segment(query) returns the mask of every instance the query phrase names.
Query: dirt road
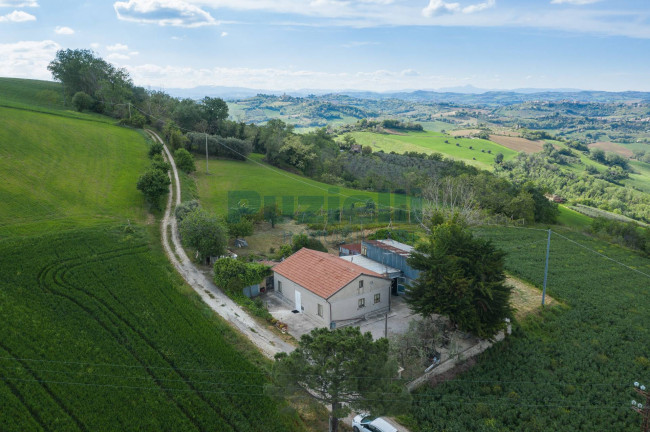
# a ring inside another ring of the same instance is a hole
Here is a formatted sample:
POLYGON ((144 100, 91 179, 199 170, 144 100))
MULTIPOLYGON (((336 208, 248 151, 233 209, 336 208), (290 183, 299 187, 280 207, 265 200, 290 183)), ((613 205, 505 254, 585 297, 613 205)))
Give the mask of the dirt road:
POLYGON ((210 277, 202 273, 189 259, 181 245, 176 218, 172 209, 181 202, 181 189, 177 170, 174 160, 165 144, 155 132, 147 130, 153 138, 163 144, 164 151, 171 166, 172 180, 170 187, 168 200, 161 226, 162 241, 166 253, 170 261, 190 286, 200 295, 204 302, 208 305, 223 318, 234 326, 259 348, 264 355, 272 359, 276 353, 293 351, 294 346, 286 342, 266 328, 260 327, 256 321, 244 310, 224 294, 212 281, 210 277))

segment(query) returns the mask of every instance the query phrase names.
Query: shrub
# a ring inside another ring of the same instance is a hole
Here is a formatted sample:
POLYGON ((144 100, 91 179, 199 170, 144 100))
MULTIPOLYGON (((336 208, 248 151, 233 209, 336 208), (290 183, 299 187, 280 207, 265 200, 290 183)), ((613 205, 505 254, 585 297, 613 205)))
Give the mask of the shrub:
POLYGON ((187 173, 190 173, 196 171, 195 161, 193 155, 189 153, 186 149, 180 148, 175 151, 174 156, 175 162, 178 168, 182 170, 187 173))
POLYGON ((156 155, 162 155, 163 148, 163 144, 162 144, 158 142, 153 142, 150 146, 148 153, 149 157, 152 158, 156 155))
POLYGON ((79 113, 92 107, 94 100, 91 96, 86 93, 82 91, 78 91, 80 92, 75 93, 72 99, 72 103, 79 113))

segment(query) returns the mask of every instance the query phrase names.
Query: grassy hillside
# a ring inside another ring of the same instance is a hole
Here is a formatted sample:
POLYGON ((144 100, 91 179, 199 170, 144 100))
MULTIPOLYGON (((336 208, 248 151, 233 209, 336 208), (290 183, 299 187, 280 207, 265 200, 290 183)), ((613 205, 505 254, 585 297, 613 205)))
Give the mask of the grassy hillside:
POLYGON ((48 113, 60 116, 69 117, 107 123, 115 123, 115 120, 98 114, 89 112, 79 113, 71 107, 64 105, 62 87, 60 83, 49 81, 17 79, 18 78, 0 78, 0 107, 6 107, 19 108, 24 110, 48 113))
POLYGON ((89 431, 155 430, 282 431, 304 430, 301 420, 282 401, 264 396, 267 362, 252 346, 215 315, 177 275, 162 252, 156 220, 146 212, 144 202, 135 185, 139 174, 149 165, 146 139, 139 132, 102 123, 37 112, 37 105, 32 109, 0 108, 0 241, 0 431, 50 430, 89 431))
POLYGON ((143 197, 134 187, 138 177, 149 164, 146 154, 147 145, 142 135, 135 131, 106 124, 84 121, 18 109, 0 108, 2 123, 0 130, 0 171, 4 180, 0 183, 0 199, 5 205, 0 206, 0 237, 10 231, 23 233, 65 225, 92 224, 102 221, 144 221, 146 216, 143 197))
POLYGON ((373 151, 382 150, 387 153, 393 151, 397 153, 403 153, 409 151, 431 154, 436 152, 457 160, 462 160, 472 165, 485 169, 491 169, 496 153, 502 153, 505 161, 518 154, 513 150, 490 141, 479 139, 457 138, 437 132, 410 132, 404 135, 396 135, 380 134, 369 132, 352 132, 351 134, 359 144, 372 146, 373 151))
MULTIPOLYGON (((548 309, 538 317, 532 317, 517 327, 509 339, 486 352, 475 367, 455 380, 417 394, 413 412, 424 430, 525 430, 529 431, 590 430, 638 431, 640 418, 628 408, 630 399, 634 398, 631 382, 647 379, 650 364, 647 349, 650 344, 650 331, 647 325, 647 312, 650 307, 649 277, 619 265, 554 234, 552 238, 549 270, 548 293, 567 305, 548 309)), ((492 239, 497 246, 508 252, 506 267, 508 271, 539 286, 543 280, 546 233, 542 231, 515 229, 484 229, 476 231, 479 236, 492 239)), ((650 274, 650 261, 618 247, 577 234, 561 233, 594 250, 607 255, 631 267, 650 274)))
POLYGON ((44 107, 60 109, 64 109, 62 88, 61 84, 51 81, 33 80, 29 80, 14 78, 0 78, 0 104, 4 105, 11 104, 20 104, 32 107, 44 107))
POLYGON ((247 200, 251 207, 257 208, 265 202, 271 202, 270 197, 275 197, 275 201, 286 213, 319 212, 321 208, 339 208, 342 204, 346 209, 353 203, 360 205, 370 199, 381 205, 398 206, 408 201, 405 195, 394 195, 386 199, 384 194, 380 200, 378 193, 362 191, 325 184, 272 167, 262 161, 262 155, 255 154, 250 157, 255 161, 209 160, 210 175, 205 175, 205 159, 196 159, 199 170, 196 174, 197 190, 203 206, 212 211, 222 214, 227 213, 228 207, 233 207, 241 200, 247 200))

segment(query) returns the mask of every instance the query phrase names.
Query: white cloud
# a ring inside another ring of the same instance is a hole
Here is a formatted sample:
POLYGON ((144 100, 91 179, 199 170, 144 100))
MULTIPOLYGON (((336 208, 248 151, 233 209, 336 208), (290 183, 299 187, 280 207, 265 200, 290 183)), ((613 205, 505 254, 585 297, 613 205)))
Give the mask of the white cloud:
POLYGON ((592 4, 600 1, 602 0, 552 0, 550 4, 564 4, 579 5, 583 5, 592 4))
POLYGON ((61 49, 61 46, 55 42, 50 40, 42 41, 23 41, 12 43, 0 44, 0 57, 2 60, 0 63, 0 76, 40 79, 52 79, 51 73, 47 70, 47 66, 55 57, 57 50, 61 49))
POLYGON ((0 17, 0 22, 20 22, 35 21, 36 17, 30 14, 23 11, 14 10, 14 11, 6 15, 0 17))
POLYGON ((61 35, 71 35, 75 33, 75 32, 72 28, 64 26, 57 26, 55 29, 55 33, 61 35))
POLYGON ((90 42, 90 47, 94 50, 95 50, 99 49, 100 45, 99 43, 95 42, 91 43, 90 42))
POLYGON ((430 0, 429 4, 422 10, 422 14, 426 17, 430 17, 442 14, 451 13, 453 14, 458 13, 469 14, 482 11, 490 8, 495 5, 495 0, 488 0, 481 3, 468 5, 463 7, 460 3, 452 2, 446 2, 442 0, 430 0))
POLYGON ((228 32, 223 31, 222 33, 221 31, 221 37, 225 37, 228 36, 228 32))
POLYGON ((119 53, 110 53, 107 58, 110 60, 129 60, 130 58, 130 56, 125 54, 119 53))
POLYGON ((217 25, 218 23, 209 13, 189 1, 179 0, 130 0, 126 1, 119 1, 114 3, 114 8, 119 19, 129 21, 142 23, 157 24, 161 26, 196 27, 208 25, 217 25))
POLYGON ((223 11, 258 12, 264 13, 264 23, 274 25, 338 26, 362 28, 385 26, 505 27, 536 28, 584 33, 625 36, 636 38, 650 38, 650 12, 627 10, 612 1, 608 10, 595 11, 590 8, 578 10, 574 7, 552 7, 548 4, 553 1, 559 4, 574 5, 592 3, 597 0, 546 0, 539 2, 503 2, 497 9, 495 0, 128 0, 114 1, 114 7, 120 19, 144 23, 193 27, 223 23, 212 17, 223 11))
POLYGON ((0 7, 13 7, 17 8, 28 7, 37 7, 39 6, 37 1, 5 0, 0 0, 0 7))
POLYGON ((117 44, 106 46, 107 50, 112 51, 128 51, 128 49, 129 49, 127 45, 119 43, 115 43, 117 44))

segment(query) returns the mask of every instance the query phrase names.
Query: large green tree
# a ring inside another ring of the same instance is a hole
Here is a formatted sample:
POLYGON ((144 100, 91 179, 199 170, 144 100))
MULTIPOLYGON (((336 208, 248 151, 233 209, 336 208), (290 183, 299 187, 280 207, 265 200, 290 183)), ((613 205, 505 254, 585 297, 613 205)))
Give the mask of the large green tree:
POLYGON ((228 105, 222 98, 214 98, 205 96, 201 101, 201 106, 203 117, 207 123, 208 132, 211 134, 219 134, 220 123, 228 118, 228 105))
POLYGON ((136 188, 142 192, 147 200, 155 209, 159 209, 159 201, 161 196, 168 192, 168 187, 171 181, 166 173, 158 169, 152 167, 139 177, 136 188))
POLYGON ((277 354, 273 370, 274 388, 288 396, 294 395, 299 389, 307 389, 315 398, 331 407, 330 418, 330 431, 337 431, 339 419, 348 415, 352 409, 368 411, 372 413, 383 414, 393 411, 400 406, 399 401, 407 401, 408 397, 403 386, 397 378, 397 363, 390 359, 388 341, 384 338, 374 341, 370 333, 362 334, 357 327, 345 327, 331 331, 325 328, 315 329, 301 337, 298 347, 291 354, 283 353, 277 354))
POLYGON ((410 287, 406 300, 412 310, 426 317, 436 314, 447 316, 458 328, 484 338, 492 337, 505 326, 505 318, 511 317, 513 311, 510 305, 511 287, 505 284, 504 261, 505 253, 495 248, 489 240, 474 238, 470 231, 455 217, 445 221, 435 220, 428 238, 413 251, 408 260, 410 266, 420 271, 418 278, 410 287))
POLYGON ((180 224, 180 232, 183 242, 197 251, 199 258, 204 259, 211 256, 220 256, 225 254, 228 236, 227 229, 223 221, 217 217, 200 208, 199 207, 185 216, 180 224))
POLYGON ((66 99, 70 101, 75 93, 84 92, 95 99, 110 103, 105 108, 112 112, 115 108, 114 104, 122 103, 132 97, 133 85, 129 76, 125 69, 116 68, 101 58, 96 56, 91 50, 83 49, 68 49, 57 51, 55 59, 49 63, 48 68, 55 80, 62 82, 66 99))

